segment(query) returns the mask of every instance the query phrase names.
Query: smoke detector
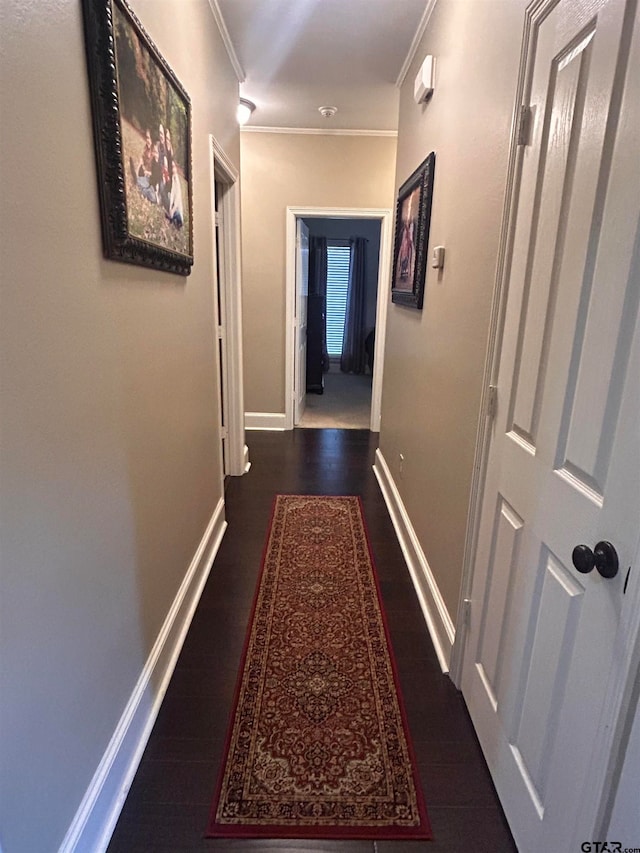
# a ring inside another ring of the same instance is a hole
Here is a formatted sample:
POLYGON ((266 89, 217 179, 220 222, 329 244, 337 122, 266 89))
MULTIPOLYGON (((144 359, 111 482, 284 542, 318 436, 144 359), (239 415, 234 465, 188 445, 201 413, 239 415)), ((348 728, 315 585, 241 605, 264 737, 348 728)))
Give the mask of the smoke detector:
POLYGON ((326 118, 330 118, 334 116, 337 112, 337 107, 333 106, 320 106, 318 109, 322 116, 326 118))

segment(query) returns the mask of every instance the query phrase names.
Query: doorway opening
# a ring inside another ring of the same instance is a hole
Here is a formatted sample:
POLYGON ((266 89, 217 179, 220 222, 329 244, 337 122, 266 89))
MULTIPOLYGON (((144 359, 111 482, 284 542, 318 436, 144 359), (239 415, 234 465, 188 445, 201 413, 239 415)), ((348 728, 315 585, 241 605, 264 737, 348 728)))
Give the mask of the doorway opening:
POLYGON ((314 238, 320 238, 320 250, 326 253, 326 287, 321 295, 315 292, 311 280, 308 298, 306 384, 306 405, 297 426, 303 428, 370 428, 372 387, 374 361, 371 343, 375 338, 378 274, 381 226, 379 220, 361 219, 308 218, 304 220, 309 229, 311 256, 314 249, 314 238), (356 307, 357 317, 349 308, 351 276, 358 263, 357 251, 362 252, 361 289, 356 307), (343 357, 348 340, 348 324, 355 319, 358 327, 355 333, 356 358, 349 360, 343 357), (372 357, 367 358, 367 343, 372 357))
POLYGON ((387 301, 385 297, 390 256, 391 210, 287 208, 287 388, 287 399, 286 428, 355 428, 379 431, 382 378, 382 358, 387 301), (349 322, 349 303, 353 315, 353 300, 347 298, 350 275, 356 250, 356 263, 362 264, 361 287, 356 310, 360 328, 355 332, 349 322), (310 247, 310 271, 305 299, 298 293, 301 281, 309 272, 300 272, 300 258, 305 256, 299 250, 301 230, 308 231, 310 247), (314 243, 316 239, 326 254, 326 286, 319 290, 314 280, 314 243), (305 347, 301 347, 301 328, 305 333, 305 347), (357 238, 360 242, 358 250, 353 249, 357 238), (300 318, 300 308, 307 312, 300 318), (304 390, 304 403, 299 399, 304 390))

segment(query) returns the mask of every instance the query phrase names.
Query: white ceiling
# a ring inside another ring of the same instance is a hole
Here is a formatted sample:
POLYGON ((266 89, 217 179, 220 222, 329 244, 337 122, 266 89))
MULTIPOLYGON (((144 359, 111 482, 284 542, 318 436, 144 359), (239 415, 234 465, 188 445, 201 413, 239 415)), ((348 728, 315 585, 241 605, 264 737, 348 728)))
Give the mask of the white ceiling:
POLYGON ((241 81, 240 94, 257 104, 248 126, 393 131, 397 129, 399 92, 397 83, 413 53, 435 0, 209 0, 215 13, 221 17, 221 29, 229 34, 227 46, 241 81), (336 106, 339 110, 332 119, 323 118, 317 108, 324 105, 336 106))

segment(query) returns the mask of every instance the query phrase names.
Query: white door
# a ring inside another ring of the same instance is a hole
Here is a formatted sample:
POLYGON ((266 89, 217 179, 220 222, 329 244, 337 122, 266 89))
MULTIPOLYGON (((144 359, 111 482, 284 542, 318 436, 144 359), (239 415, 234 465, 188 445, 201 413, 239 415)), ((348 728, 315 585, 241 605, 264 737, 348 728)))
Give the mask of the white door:
POLYGON ((306 375, 307 329, 308 285, 309 263, 309 230, 303 220, 299 218, 296 221, 296 277, 295 300, 295 342, 294 387, 294 424, 299 424, 304 411, 306 399, 306 375))
POLYGON ((519 191, 509 224, 513 244, 498 374, 498 402, 488 458, 472 590, 471 621, 461 686, 520 853, 574 853, 593 837, 607 770, 608 741, 629 663, 629 634, 638 617, 628 609, 637 596, 640 566, 632 566, 638 540, 640 509, 640 358, 638 322, 640 287, 640 74, 639 35, 634 0, 550 0, 532 5, 525 83, 532 122, 528 144, 523 148, 519 191), (592 549, 602 539, 614 544, 621 566, 614 578, 578 571, 573 565, 573 548, 581 543, 592 549))

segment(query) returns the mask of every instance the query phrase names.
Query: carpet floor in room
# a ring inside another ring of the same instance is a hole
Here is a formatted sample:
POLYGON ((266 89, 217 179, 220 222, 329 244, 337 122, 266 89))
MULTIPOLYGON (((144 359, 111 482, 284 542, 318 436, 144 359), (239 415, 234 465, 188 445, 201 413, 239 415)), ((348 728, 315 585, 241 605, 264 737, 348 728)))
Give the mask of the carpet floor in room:
POLYGON ((439 666, 398 542, 372 468, 378 436, 365 430, 299 429, 287 432, 249 432, 251 470, 242 478, 230 478, 226 492, 227 530, 204 590, 152 733, 109 846, 110 853, 179 853, 207 851, 365 853, 512 853, 516 851, 462 697, 439 666), (275 493, 361 495, 420 774, 434 837, 433 841, 226 840, 204 838, 221 762, 244 640, 275 493))
POLYGON ((362 374, 358 375, 341 373, 338 366, 332 365, 331 370, 324 375, 324 394, 307 393, 305 410, 298 427, 305 428, 369 429, 371 412, 372 374, 362 374))

